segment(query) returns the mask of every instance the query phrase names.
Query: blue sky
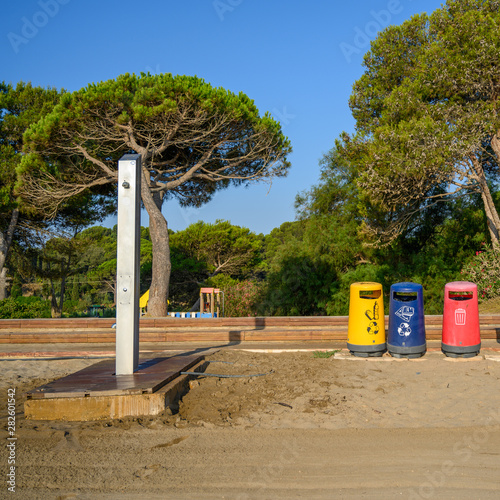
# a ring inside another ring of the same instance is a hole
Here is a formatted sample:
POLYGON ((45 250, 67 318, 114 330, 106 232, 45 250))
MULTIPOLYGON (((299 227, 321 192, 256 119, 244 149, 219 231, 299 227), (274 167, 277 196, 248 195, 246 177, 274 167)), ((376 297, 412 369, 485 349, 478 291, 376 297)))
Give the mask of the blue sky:
MULTIPOLYGON (((281 122, 284 133, 290 138, 294 152, 290 157, 292 166, 288 177, 274 181, 270 190, 268 184, 255 184, 248 188, 231 188, 218 192, 211 202, 198 209, 180 207, 172 200, 162 209, 172 230, 181 230, 200 219, 210 223, 222 218, 265 235, 284 222, 295 220, 294 202, 296 194, 317 183, 320 171, 319 161, 343 130, 352 131, 355 126, 347 104, 353 83, 363 72, 362 59, 376 33, 390 24, 400 24, 415 13, 435 11, 443 2, 435 0, 312 0, 308 2, 295 0, 135 0, 24 0, 8 3, 0 29, 1 79, 9 82, 30 81, 35 85, 48 86, 75 91, 87 85, 114 78, 121 74, 146 72, 196 75, 215 86, 220 86, 237 93, 242 91, 254 100, 261 113, 268 111, 281 122)), ((143 214, 141 224, 148 225, 147 214, 143 214)))

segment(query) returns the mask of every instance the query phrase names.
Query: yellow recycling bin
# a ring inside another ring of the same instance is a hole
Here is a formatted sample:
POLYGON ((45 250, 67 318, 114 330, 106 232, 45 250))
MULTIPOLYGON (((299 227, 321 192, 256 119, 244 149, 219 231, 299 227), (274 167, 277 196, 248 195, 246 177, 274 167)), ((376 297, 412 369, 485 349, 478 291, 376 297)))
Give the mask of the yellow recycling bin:
POLYGON ((374 282, 357 282, 350 285, 350 296, 347 346, 351 353, 357 356, 366 357, 382 356, 386 349, 386 339, 382 285, 374 282))

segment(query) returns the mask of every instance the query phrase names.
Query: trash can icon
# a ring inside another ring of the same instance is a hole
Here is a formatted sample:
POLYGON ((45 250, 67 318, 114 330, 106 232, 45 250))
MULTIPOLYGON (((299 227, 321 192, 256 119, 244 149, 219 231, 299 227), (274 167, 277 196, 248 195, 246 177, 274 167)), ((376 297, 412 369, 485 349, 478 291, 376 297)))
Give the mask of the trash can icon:
POLYGON ((382 284, 373 282, 357 282, 350 285, 350 296, 347 347, 353 355, 364 357, 381 356, 386 350, 386 339, 382 284))
POLYGON ((390 289, 389 318, 389 323, 387 339, 387 350, 394 357, 418 358, 424 355, 426 351, 426 345, 425 322, 423 298, 423 287, 419 284, 407 282, 393 284, 390 289))
POLYGON ((459 326, 464 326, 466 323, 466 310, 464 309, 459 308, 455 310, 455 324, 459 326))
POLYGON ((453 357, 472 357, 479 354, 481 346, 477 290, 477 285, 471 282, 458 281, 445 284, 444 297, 443 326, 442 335, 442 351, 446 356, 453 357))

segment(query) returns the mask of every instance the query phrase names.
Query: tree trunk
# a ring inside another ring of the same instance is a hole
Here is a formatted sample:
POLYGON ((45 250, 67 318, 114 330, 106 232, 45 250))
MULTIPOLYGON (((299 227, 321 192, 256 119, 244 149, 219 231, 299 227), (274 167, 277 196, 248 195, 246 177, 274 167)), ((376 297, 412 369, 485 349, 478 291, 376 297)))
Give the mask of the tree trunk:
POLYGON ((494 152, 497 157, 497 163, 500 163, 500 130, 492 137, 491 142, 491 146, 494 152))
POLYGON ((0 272, 2 272, 6 261, 8 252, 10 248, 12 242, 13 236, 19 217, 19 210, 14 209, 11 215, 11 219, 6 233, 0 232, 0 272))
POLYGON ((71 264, 71 255, 69 255, 67 260, 68 261, 64 262, 64 258, 61 262, 61 279, 60 290, 59 303, 57 300, 53 278, 50 278, 51 290, 51 314, 52 318, 61 318, 63 309, 65 292, 66 292, 66 280, 69 273, 70 268, 71 264))
POLYGON ((150 290, 148 305, 148 315, 156 317, 160 317, 167 316, 167 306, 171 268, 168 228, 167 222, 161 211, 161 203, 162 201, 160 193, 152 193, 145 177, 143 169, 143 174, 141 190, 142 200, 149 216, 149 226, 152 245, 152 252, 153 256, 152 265, 152 279, 150 290))
POLYGON ((115 281, 114 280, 113 284, 109 285, 113 294, 113 302, 115 305, 116 308, 117 300, 117 287, 116 278, 115 281))
POLYGON ((487 223, 491 239, 492 247, 496 249, 500 249, 500 219, 492 198, 486 179, 483 168, 474 157, 473 162, 474 167, 480 187, 481 195, 483 201, 487 223))
POLYGON ((54 318, 60 318, 61 316, 61 311, 60 311, 55 290, 54 284, 52 279, 50 279, 51 291, 51 317, 54 318))
POLYGON ((3 267, 0 272, 0 300, 4 300, 7 296, 7 268, 3 267))
POLYGON ((485 208, 485 212, 487 220, 487 224, 493 248, 499 248, 500 241, 499 240, 499 228, 497 228, 494 222, 494 217, 489 205, 487 198, 484 192, 482 190, 481 194, 485 208))
MULTIPOLYGON (((63 306, 64 304, 64 299, 66 288, 66 276, 63 276, 61 282, 60 298, 59 305, 59 317, 62 317, 63 306)), ((69 266, 69 261, 68 263, 68 268, 69 266)))

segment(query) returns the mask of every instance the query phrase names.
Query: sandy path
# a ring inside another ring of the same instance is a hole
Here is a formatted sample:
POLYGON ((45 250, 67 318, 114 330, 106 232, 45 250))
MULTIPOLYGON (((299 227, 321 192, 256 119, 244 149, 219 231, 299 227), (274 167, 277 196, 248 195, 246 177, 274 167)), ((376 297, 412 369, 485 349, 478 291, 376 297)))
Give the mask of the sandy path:
MULTIPOLYGON (((490 499, 500 497, 500 362, 485 351, 474 360, 451 362, 435 351, 418 360, 391 361, 391 357, 376 361, 354 361, 349 358, 314 359, 310 353, 267 354, 226 351, 213 355, 207 372, 233 374, 270 373, 258 378, 197 378, 176 413, 150 418, 88 423, 28 422, 22 418, 22 397, 18 396, 16 496, 7 496, 4 482, 0 498, 46 499, 225 498, 237 499, 424 498, 490 499)), ((89 364, 91 360, 62 361, 0 361, 2 401, 0 437, 6 439, 5 395, 7 387, 16 386, 20 395, 23 390, 89 364)), ((6 456, 0 456, 2 472, 6 466, 6 456)))
POLYGON ((19 448, 21 475, 18 485, 23 486, 21 498, 194 498, 235 498, 239 499, 288 498, 431 498, 461 498, 465 499, 498 498, 500 485, 499 470, 500 430, 484 428, 370 430, 280 429, 146 429, 137 425, 125 432, 111 428, 84 432, 55 430, 43 434, 32 431, 23 436, 24 445, 19 448))

